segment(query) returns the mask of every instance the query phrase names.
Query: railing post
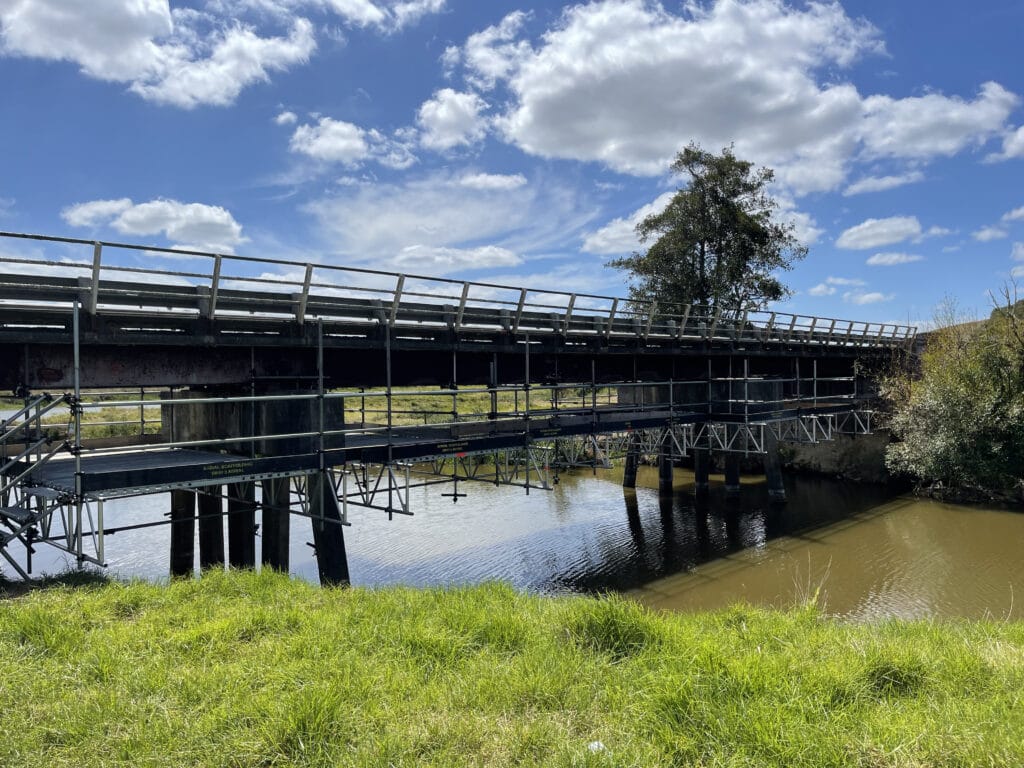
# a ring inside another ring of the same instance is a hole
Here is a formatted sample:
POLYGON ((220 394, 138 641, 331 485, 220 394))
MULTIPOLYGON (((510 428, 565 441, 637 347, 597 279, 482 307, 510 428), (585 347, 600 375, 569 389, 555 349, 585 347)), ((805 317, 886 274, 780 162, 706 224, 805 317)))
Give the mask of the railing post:
POLYGON ((527 289, 522 287, 513 324, 513 331, 514 333, 518 332, 527 295, 527 289))
POLYGON ((682 340, 688 321, 691 310, 691 304, 686 304, 677 333, 677 340, 682 340))
POLYGON ((566 311, 563 334, 568 335, 570 328, 570 324, 576 299, 576 294, 571 294, 566 311))
POLYGON ((214 266, 211 282, 209 304, 207 312, 207 318, 212 320, 215 316, 215 312, 217 300, 222 261, 222 256, 218 253, 215 257, 214 266))
POLYGON ((302 293, 299 299, 298 305, 296 309, 296 319, 299 325, 305 324, 306 311, 313 270, 313 265, 307 262, 306 267, 302 293))
POLYGON ((656 301, 651 303, 648 319, 645 330, 644 336, 645 342, 649 336, 654 319, 658 309, 658 302, 656 301))
POLYGON ((102 252, 102 244, 98 241, 94 243, 94 250, 89 301, 86 310, 91 315, 95 315, 98 303, 98 297, 102 252))
POLYGON ((608 325, 605 331, 605 337, 606 339, 610 338, 619 302, 619 298, 614 298, 612 304, 609 314, 608 325))
POLYGON ((470 282, 464 282, 458 310, 455 323, 455 330, 460 331, 463 320, 464 313, 470 287, 470 282))
POLYGON ((400 303, 405 281, 405 275, 400 275, 399 274, 394 292, 389 322, 390 327, 394 327, 397 317, 398 308, 400 303))

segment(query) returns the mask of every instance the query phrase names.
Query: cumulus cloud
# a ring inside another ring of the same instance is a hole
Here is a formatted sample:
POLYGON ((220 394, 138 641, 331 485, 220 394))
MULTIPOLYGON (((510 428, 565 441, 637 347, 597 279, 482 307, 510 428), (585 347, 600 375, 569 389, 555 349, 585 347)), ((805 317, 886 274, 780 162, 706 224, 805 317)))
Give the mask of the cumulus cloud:
POLYGON ((482 114, 489 106, 481 97, 474 93, 456 91, 450 88, 444 88, 434 93, 432 98, 422 104, 418 111, 417 122, 422 130, 420 142, 424 147, 435 150, 446 150, 459 146, 471 145, 483 139, 487 130, 487 120, 482 114))
POLYGON ((171 11, 166 0, 105 0, 93 3, 77 3, 60 0, 11 0, 0 6, 0 49, 6 55, 75 62, 84 74, 97 79, 128 84, 130 90, 147 99, 189 109, 202 104, 225 105, 232 103, 244 87, 269 79, 269 72, 282 71, 307 60, 316 47, 312 24, 305 18, 294 17, 285 36, 260 36, 252 26, 188 9, 171 11))
POLYGON ((96 0, 87 3, 70 0, 3 0, 0 4, 0 54, 71 62, 86 75, 100 80, 128 84, 129 90, 149 100, 184 108, 206 105, 224 106, 233 103, 244 88, 269 79, 271 73, 284 71, 307 61, 317 47, 313 23, 296 12, 337 15, 350 25, 394 32, 446 8, 446 0, 224 0, 206 4, 203 10, 171 7, 167 0, 96 0), (262 32, 258 25, 273 22, 276 34, 262 32))
POLYGON ((392 268, 399 270, 424 271, 433 276, 439 276, 484 268, 489 269, 518 266, 523 263, 522 258, 509 249, 491 245, 467 248, 437 247, 414 245, 402 249, 391 263, 392 268))
POLYGON ((843 293, 843 301, 857 305, 863 305, 883 302, 892 300, 896 294, 886 294, 879 292, 869 292, 851 291, 843 293))
POLYGON ((283 126, 284 125, 290 125, 296 123, 298 118, 294 112, 288 111, 283 111, 274 118, 275 124, 283 126))
POLYGON ((836 242, 838 248, 858 250, 873 248, 892 244, 920 236, 922 227, 916 217, 897 216, 880 219, 870 218, 861 223, 842 232, 836 242))
POLYGON ((1007 133, 1003 139, 1002 152, 990 154, 986 159, 990 162, 1024 157, 1024 125, 1015 130, 1007 133))
POLYGON ((61 216, 69 225, 78 227, 93 226, 108 222, 133 206, 133 202, 128 197, 119 199, 90 201, 69 206, 61 211, 61 216))
POLYGON ((985 82, 974 102, 933 93, 924 96, 895 99, 885 95, 871 96, 865 100, 864 142, 866 151, 870 156, 912 158, 926 158, 936 156, 951 156, 971 144, 980 144, 1000 131, 1019 102, 1019 97, 994 82, 985 82))
POLYGON ((641 244, 636 233, 636 227, 646 217, 663 211, 676 193, 666 192, 650 203, 638 209, 628 216, 616 218, 599 229, 585 235, 582 248, 586 253, 613 255, 629 253, 640 248, 641 244))
POLYGON ((862 178, 850 184, 843 192, 843 196, 852 196, 872 192, 884 191, 923 181, 925 177, 922 171, 912 171, 904 174, 862 178))
POLYGON ((872 266, 892 266, 921 261, 925 258, 920 255, 894 252, 892 253, 877 253, 867 259, 866 264, 872 266))
POLYGON ((515 174, 509 175, 479 173, 463 175, 459 180, 459 184, 472 189, 487 190, 510 190, 519 188, 527 183, 527 179, 521 174, 515 174))
POLYGON ((198 203, 182 203, 175 200, 162 198, 135 205, 129 198, 114 200, 99 200, 80 203, 64 209, 60 215, 71 226, 88 226, 109 225, 122 234, 138 236, 164 235, 170 242, 198 249, 232 254, 234 247, 246 241, 241 226, 226 208, 198 203))
MULTIPOLYGON (((459 65, 467 84, 482 91, 504 85, 512 98, 496 122, 505 139, 528 153, 544 157, 595 161, 621 173, 659 175, 688 137, 713 150, 734 142, 738 155, 775 168, 779 178, 796 194, 835 189, 845 182, 851 163, 862 156, 923 160, 956 152, 1000 134, 1018 98, 997 83, 985 83, 973 100, 935 93, 905 99, 862 95, 839 74, 862 56, 884 51, 878 30, 865 21, 849 18, 838 3, 810 3, 797 8, 777 0, 719 0, 713 3, 683 3, 681 11, 652 0, 605 0, 568 6, 556 22, 533 43, 526 36, 526 16, 518 11, 445 53, 444 62, 449 72, 459 65)), ((859 182, 861 192, 918 180, 915 173, 859 182)))
POLYGON ((295 129, 289 143, 291 151, 325 163, 337 163, 349 168, 354 168, 371 159, 391 168, 406 168, 415 163, 416 158, 402 140, 390 139, 378 131, 364 129, 352 123, 322 116, 316 124, 302 124, 295 129))
POLYGON ((1012 247, 1011 256, 1014 260, 1024 261, 1024 242, 1015 242, 1012 247))
MULTIPOLYGON (((862 287, 866 285, 865 281, 857 278, 848 278, 829 276, 824 282, 817 285, 808 290, 809 295, 816 296, 825 296, 834 295, 837 291, 837 286, 844 287, 862 287)), ((846 295, 852 295, 848 291, 846 295)))
POLYGON ((1024 220, 1024 206, 1021 206, 1004 214, 1001 218, 1002 222, 1006 223, 1014 221, 1024 220))
POLYGON ((979 242, 989 242, 1000 239, 1006 238, 1009 234, 1005 230, 995 226, 986 226, 972 233, 972 237, 979 242))

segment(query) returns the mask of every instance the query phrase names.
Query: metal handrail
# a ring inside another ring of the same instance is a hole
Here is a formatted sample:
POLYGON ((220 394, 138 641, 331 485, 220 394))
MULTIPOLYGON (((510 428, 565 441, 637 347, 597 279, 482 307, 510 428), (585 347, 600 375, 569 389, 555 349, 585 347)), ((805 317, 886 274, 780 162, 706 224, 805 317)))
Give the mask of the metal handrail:
POLYGON ((372 304, 380 301, 378 322, 396 325, 425 322, 426 314, 457 307, 458 327, 493 327, 502 322, 501 317, 465 317, 476 309, 493 313, 503 306, 514 316, 513 331, 525 324, 533 332, 653 337, 658 338, 775 342, 839 346, 887 346, 911 343, 917 331, 913 326, 740 309, 711 314, 694 307, 556 290, 529 289, 508 285, 354 267, 319 264, 122 243, 0 231, 0 237, 90 246, 94 248, 93 262, 67 262, 3 257, 0 262, 48 265, 59 270, 89 271, 74 288, 89 291, 87 310, 93 313, 102 299, 116 296, 119 291, 144 305, 147 295, 157 302, 173 301, 175 296, 189 297, 188 306, 172 307, 170 311, 203 312, 194 302, 204 300, 211 302, 209 316, 230 317, 235 310, 222 309, 219 304, 245 299, 225 297, 229 284, 271 284, 293 289, 292 293, 261 293, 255 303, 263 310, 251 312, 258 317, 286 314, 305 321, 306 315, 330 318, 340 311, 355 312, 365 320, 372 320, 372 304), (102 262, 103 247, 202 257, 215 260, 210 272, 177 272, 125 266, 102 262), (101 273, 149 274, 184 281, 180 285, 161 283, 122 289, 101 286, 101 273), (224 261, 305 271, 305 279, 289 279, 288 275, 270 276, 227 275, 221 266, 224 261), (318 270, 320 274, 388 278, 379 287, 311 279, 318 270), (378 294, 380 299, 361 299, 359 303, 321 291, 378 294), (472 288, 506 292, 508 297, 470 295, 472 288), (409 303, 409 298, 428 300, 429 309, 409 303), (442 290, 417 289, 415 282, 425 282, 442 290), (583 306, 593 300, 608 306, 583 306), (557 297, 562 303, 551 303, 546 297, 557 297), (446 294, 441 286, 458 289, 446 294))
POLYGON ((32 403, 26 406, 16 414, 12 416, 4 422, 4 428, 8 430, 0 434, 0 445, 4 444, 14 435, 23 430, 27 432, 26 428, 54 408, 66 401, 66 395, 62 395, 57 398, 52 400, 46 407, 41 409, 37 413, 29 415, 23 423, 11 426, 11 421, 15 420, 25 414, 42 401, 47 399, 48 395, 42 395, 35 398, 32 403))

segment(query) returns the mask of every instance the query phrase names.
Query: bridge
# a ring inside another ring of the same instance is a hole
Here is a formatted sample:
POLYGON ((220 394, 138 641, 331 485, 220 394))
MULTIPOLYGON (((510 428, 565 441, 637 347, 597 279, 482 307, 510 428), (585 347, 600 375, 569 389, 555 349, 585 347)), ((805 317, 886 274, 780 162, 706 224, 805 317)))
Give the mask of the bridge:
POLYGON ((625 460, 624 485, 635 484, 636 465, 646 457, 658 463, 661 490, 671 492, 674 463, 692 457, 698 494, 707 488, 711 454, 721 455, 729 487, 738 488, 739 456, 762 456, 771 492, 783 496, 777 446, 780 441, 815 442, 871 430, 871 364, 912 347, 914 327, 763 311, 704 308, 319 264, 0 231, 0 385, 19 399, 0 423, 0 553, 14 570, 27 578, 36 546, 54 546, 83 563, 105 564, 105 537, 128 528, 104 527, 104 503, 113 498, 170 492, 170 517, 141 525, 171 525, 171 573, 192 573, 198 525, 199 561, 203 567, 225 563, 224 516, 228 523, 227 560, 236 567, 255 566, 256 511, 260 511, 263 565, 288 570, 289 520, 309 517, 322 582, 348 581, 343 532, 350 504, 408 516, 410 488, 440 485, 457 502, 470 482, 515 485, 529 491, 549 488, 561 471, 625 460))

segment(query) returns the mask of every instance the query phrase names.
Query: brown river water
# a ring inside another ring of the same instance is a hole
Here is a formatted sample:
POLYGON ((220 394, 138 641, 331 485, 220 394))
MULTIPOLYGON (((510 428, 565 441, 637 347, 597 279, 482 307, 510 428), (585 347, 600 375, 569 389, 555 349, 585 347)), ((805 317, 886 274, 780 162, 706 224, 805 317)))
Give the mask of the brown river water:
MULTIPOLYGON (((412 516, 389 519, 382 513, 352 507, 345 535, 353 583, 364 586, 469 584, 503 579, 525 591, 546 594, 623 592, 656 609, 687 611, 718 608, 741 601, 785 608, 816 597, 828 613, 853 620, 933 617, 1024 618, 1024 513, 944 504, 894 494, 886 489, 810 477, 787 477, 787 504, 772 504, 760 477, 745 478, 742 492, 730 498, 714 475, 708 499, 698 502, 692 494, 692 473, 677 468, 675 494, 659 498, 654 468, 641 467, 636 491, 621 489, 621 470, 565 474, 551 492, 460 482, 466 497, 453 504, 443 485, 411 491, 412 516)), ((169 530, 163 526, 109 536, 105 546, 112 575, 164 580, 168 571, 169 530)), ((170 508, 167 495, 108 502, 105 512, 108 527, 157 520, 170 508)), ((299 578, 316 580, 308 522, 292 518, 291 572, 299 578)), ((36 573, 59 571, 71 564, 41 548, 35 559, 36 573)))

